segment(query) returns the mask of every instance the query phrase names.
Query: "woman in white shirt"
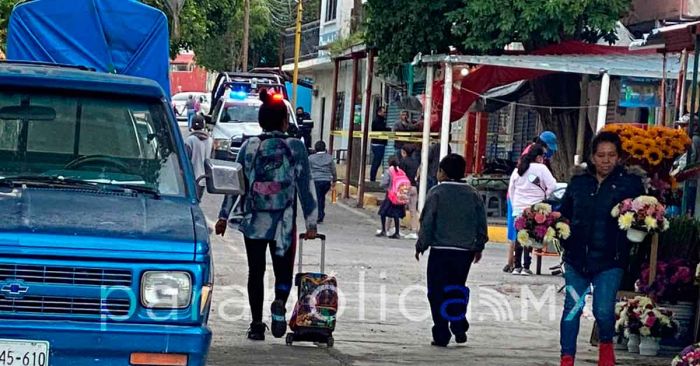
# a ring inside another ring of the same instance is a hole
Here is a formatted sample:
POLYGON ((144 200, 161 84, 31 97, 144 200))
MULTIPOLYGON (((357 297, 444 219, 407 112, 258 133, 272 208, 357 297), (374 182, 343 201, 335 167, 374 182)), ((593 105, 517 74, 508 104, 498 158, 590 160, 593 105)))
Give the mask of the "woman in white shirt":
MULTIPOLYGON (((557 181, 544 163, 546 149, 541 145, 537 144, 532 146, 526 155, 521 158, 518 166, 511 175, 508 193, 512 203, 512 217, 519 217, 525 209, 530 207, 535 204, 543 202, 548 196, 554 192, 557 186, 557 181)), ((532 275, 530 269, 532 248, 524 249, 520 244, 516 242, 515 249, 515 255, 513 275, 532 275), (523 253, 525 257, 523 262, 523 253)))

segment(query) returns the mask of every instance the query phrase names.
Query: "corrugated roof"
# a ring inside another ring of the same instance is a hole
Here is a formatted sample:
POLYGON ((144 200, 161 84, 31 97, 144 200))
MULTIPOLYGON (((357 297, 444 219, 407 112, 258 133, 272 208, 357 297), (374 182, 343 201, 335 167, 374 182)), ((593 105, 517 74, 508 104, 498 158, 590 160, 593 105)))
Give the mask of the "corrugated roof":
MULTIPOLYGON (((498 56, 440 55, 422 56, 422 63, 429 63, 450 62, 454 64, 468 64, 489 65, 503 67, 550 71, 556 72, 598 75, 606 71, 612 76, 619 76, 653 78, 661 79, 663 74, 663 56, 659 54, 619 55, 509 55, 498 56)), ((680 54, 669 54, 667 64, 667 78, 677 78, 680 67, 680 54)), ((688 80, 692 79, 693 61, 691 57, 688 68, 688 80)))

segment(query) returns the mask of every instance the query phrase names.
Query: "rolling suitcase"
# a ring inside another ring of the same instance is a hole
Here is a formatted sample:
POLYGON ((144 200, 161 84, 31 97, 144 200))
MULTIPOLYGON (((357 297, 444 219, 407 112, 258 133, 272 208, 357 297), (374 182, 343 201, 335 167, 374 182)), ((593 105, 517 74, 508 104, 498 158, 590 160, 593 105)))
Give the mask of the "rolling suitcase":
POLYGON ((320 269, 319 273, 302 272, 303 266, 303 247, 306 240, 305 234, 300 234, 299 239, 299 245, 298 272, 295 278, 295 284, 298 288, 298 299, 289 322, 291 332, 286 335, 286 344, 291 345, 295 342, 311 342, 325 344, 329 347, 333 347, 334 341, 332 334, 335 328, 338 303, 337 283, 336 278, 325 274, 325 254, 326 236, 319 233, 317 237, 321 242, 321 250, 320 269))

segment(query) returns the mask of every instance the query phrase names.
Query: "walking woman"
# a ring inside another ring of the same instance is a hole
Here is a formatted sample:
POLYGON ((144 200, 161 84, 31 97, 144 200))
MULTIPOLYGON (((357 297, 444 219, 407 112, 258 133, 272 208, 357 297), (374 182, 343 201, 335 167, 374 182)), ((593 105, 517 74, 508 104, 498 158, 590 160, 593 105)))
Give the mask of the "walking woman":
MULTIPOLYGON (((247 337, 252 340, 264 340, 266 327, 262 321, 264 294, 264 275, 266 267, 267 248, 270 248, 275 278, 275 297, 271 307, 271 329, 273 336, 279 338, 286 334, 285 306, 292 286, 295 245, 296 200, 298 195, 305 218, 307 239, 316 238, 317 205, 310 170, 307 149, 301 141, 286 134, 289 122, 287 109, 282 99, 269 94, 263 89, 259 95, 263 103, 259 111, 259 122, 264 132, 260 137, 249 139, 241 149, 236 161, 242 164, 249 189, 244 200, 244 217, 239 229, 244 235, 249 271, 248 289, 252 320, 247 337)), ((223 230, 217 226, 217 231, 223 235, 223 230)))
MULTIPOLYGON (((545 149, 542 145, 536 144, 531 147, 527 153, 520 160, 517 167, 511 175, 508 193, 512 206, 512 210, 511 214, 513 219, 521 215, 524 210, 534 205, 543 201, 556 190, 557 181, 544 163, 545 157, 545 149)), ((525 248, 515 240, 515 250, 513 275, 522 275, 529 276, 533 274, 530 269, 532 248, 525 248)))
POLYGON ((614 335, 616 295, 628 261, 630 248, 626 236, 610 213, 614 206, 626 199, 633 198, 645 194, 641 178, 627 172, 621 164, 621 141, 618 135, 608 132, 601 132, 593 139, 588 170, 573 177, 564 196, 561 211, 562 215, 571 221, 571 237, 562 243, 566 286, 566 296, 561 323, 561 366, 574 366, 580 321, 585 298, 593 285, 593 312, 599 328, 599 366, 615 366, 614 348, 612 342, 614 335))

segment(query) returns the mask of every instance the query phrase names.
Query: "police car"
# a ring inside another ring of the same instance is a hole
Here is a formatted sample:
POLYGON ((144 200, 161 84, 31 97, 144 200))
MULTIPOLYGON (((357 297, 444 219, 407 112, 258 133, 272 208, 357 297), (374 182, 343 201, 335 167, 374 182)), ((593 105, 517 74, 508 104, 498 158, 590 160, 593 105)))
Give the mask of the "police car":
POLYGON ((258 91, 264 88, 275 93, 282 95, 289 114, 289 136, 299 137, 295 113, 291 104, 287 99, 283 81, 277 79, 277 75, 233 73, 222 73, 217 80, 212 99, 215 103, 211 115, 206 117, 214 140, 215 158, 225 160, 235 160, 245 139, 262 134, 262 129, 258 122, 258 112, 262 103, 259 98, 258 91))

